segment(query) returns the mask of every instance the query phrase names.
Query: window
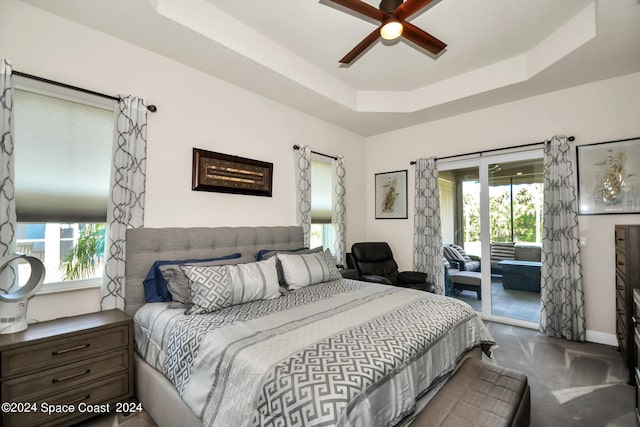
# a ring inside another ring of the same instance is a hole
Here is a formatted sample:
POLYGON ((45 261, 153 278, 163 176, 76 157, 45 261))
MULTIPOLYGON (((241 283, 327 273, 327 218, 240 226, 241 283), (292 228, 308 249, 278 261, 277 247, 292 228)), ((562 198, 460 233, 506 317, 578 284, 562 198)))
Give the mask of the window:
POLYGON ((104 248, 104 233, 108 200, 114 121, 113 102, 44 83, 17 78, 14 94, 15 162, 15 191, 17 219, 16 241, 17 251, 37 257, 46 265, 45 284, 56 284, 71 280, 84 280, 101 277, 104 248))
POLYGON ((336 237, 332 224, 333 203, 332 180, 332 170, 331 163, 311 159, 311 217, 310 246, 313 247, 323 246, 325 248, 333 248, 336 237))
POLYGON ((523 160, 489 164, 489 182, 490 233, 491 242, 509 242, 532 243, 541 245, 542 239, 543 199, 544 195, 543 186, 543 158, 532 158, 523 160))

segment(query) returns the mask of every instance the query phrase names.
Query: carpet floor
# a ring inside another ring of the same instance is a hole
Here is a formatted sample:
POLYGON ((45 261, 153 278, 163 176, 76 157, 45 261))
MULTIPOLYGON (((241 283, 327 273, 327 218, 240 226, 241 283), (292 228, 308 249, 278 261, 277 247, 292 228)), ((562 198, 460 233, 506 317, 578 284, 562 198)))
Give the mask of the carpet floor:
MULTIPOLYGON (((627 384, 627 372, 620 354, 615 347, 592 343, 578 343, 548 337, 534 330, 488 322, 488 327, 498 345, 493 354, 494 363, 526 374, 531 388, 531 427, 637 427, 634 408, 635 394, 634 387, 627 384)), ((108 414, 80 424, 87 427, 152 427, 156 424, 144 413, 125 416, 118 414, 108 414)))
POLYGON ((588 427, 637 427, 635 416, 635 388, 627 383, 628 374, 620 353, 614 347, 595 343, 578 343, 549 337, 537 331, 495 323, 487 323, 490 330, 498 346, 494 351, 493 358, 496 364, 519 371, 527 375, 531 390, 531 427, 546 427, 550 426, 567 427, 573 426, 588 427))

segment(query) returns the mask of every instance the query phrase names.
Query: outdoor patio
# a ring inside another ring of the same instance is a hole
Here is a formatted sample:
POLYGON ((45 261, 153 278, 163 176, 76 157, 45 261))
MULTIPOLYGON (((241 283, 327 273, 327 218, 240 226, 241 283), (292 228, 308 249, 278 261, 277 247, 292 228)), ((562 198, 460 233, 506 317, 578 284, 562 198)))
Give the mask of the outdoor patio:
MULTIPOLYGON (((540 315, 540 294, 532 292, 503 289, 501 278, 500 276, 492 276, 492 315, 536 323, 539 323, 540 315)), ((470 305, 477 311, 481 311, 481 307, 482 301, 477 299, 476 292, 464 290, 462 291, 455 291, 453 297, 466 302, 470 305)))

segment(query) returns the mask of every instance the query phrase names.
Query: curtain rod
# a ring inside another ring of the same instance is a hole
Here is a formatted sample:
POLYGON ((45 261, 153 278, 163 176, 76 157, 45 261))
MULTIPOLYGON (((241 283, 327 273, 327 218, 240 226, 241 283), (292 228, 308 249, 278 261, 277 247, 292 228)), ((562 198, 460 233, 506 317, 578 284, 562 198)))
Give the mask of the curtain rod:
MULTIPOLYGON (((513 149, 520 148, 544 144, 548 141, 542 141, 540 142, 530 143, 513 146, 493 149, 486 150, 448 156, 436 158, 436 160, 441 160, 478 154, 482 156, 483 154, 498 151, 513 149)), ((570 135, 567 139, 570 141, 574 141, 575 137, 570 135)), ((417 161, 411 161, 410 164, 415 165, 417 161)))
MULTIPOLYGON (((334 160, 337 160, 337 156, 334 156, 325 154, 318 152, 312 150, 311 153, 322 156, 330 158, 334 160)), ((293 149, 296 150, 297 150, 301 147, 297 145, 293 145, 293 149)))
MULTIPOLYGON (((115 96, 109 95, 94 91, 63 83, 25 73, 19 71, 13 70, 12 72, 14 75, 38 81, 58 86, 77 91, 89 94, 116 101, 118 101, 122 98, 115 96)), ((148 105, 146 109, 154 114, 157 110, 156 105, 148 105)))

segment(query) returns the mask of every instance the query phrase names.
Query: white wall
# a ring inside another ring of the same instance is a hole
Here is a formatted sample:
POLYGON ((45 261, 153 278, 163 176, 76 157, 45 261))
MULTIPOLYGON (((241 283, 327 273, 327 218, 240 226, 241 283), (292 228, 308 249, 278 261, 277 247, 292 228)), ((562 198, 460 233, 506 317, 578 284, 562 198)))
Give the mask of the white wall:
MULTIPOLYGON (((296 220, 294 144, 309 144, 314 151, 335 155, 344 155, 346 164, 347 236, 348 245, 365 237, 364 214, 364 138, 350 132, 254 94, 154 53, 13 0, 3 0, 0 4, 0 56, 10 59, 15 70, 108 94, 131 94, 141 97, 158 106, 158 112, 148 116, 147 186, 145 224, 151 227, 174 226, 222 226, 295 225, 296 220), (192 153, 193 147, 266 161, 274 163, 273 198, 191 191, 192 153)), ((37 320, 83 312, 89 307, 95 309, 99 294, 94 290, 72 293, 63 293, 64 297, 40 296, 32 301, 29 315, 37 320), (52 311, 45 308, 54 304, 58 307, 52 311)))
MULTIPOLYGON (((368 138, 367 143, 367 239, 389 241, 401 267, 407 269, 412 267, 413 199, 413 185, 409 184, 409 220, 375 220, 373 179, 374 173, 404 169, 409 169, 409 182, 414 180, 413 168, 409 162, 418 158, 433 156, 439 157, 546 140, 553 135, 574 135, 578 145, 640 136, 640 73, 598 82, 489 108, 368 138)), ((587 246, 582 253, 585 299, 586 326, 592 337, 601 334, 615 334, 614 244, 613 231, 615 224, 640 223, 640 215, 580 216, 580 235, 587 237, 587 246)))

